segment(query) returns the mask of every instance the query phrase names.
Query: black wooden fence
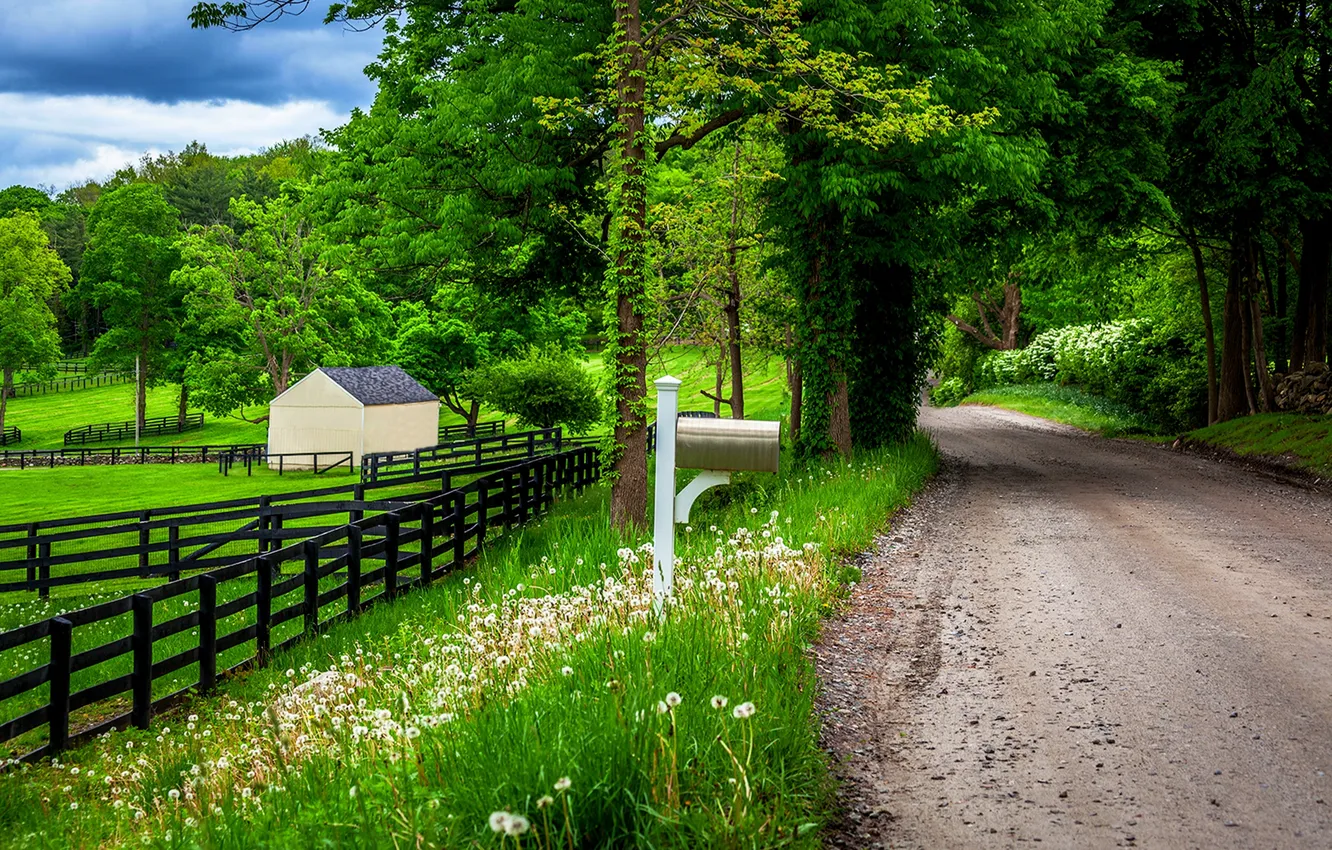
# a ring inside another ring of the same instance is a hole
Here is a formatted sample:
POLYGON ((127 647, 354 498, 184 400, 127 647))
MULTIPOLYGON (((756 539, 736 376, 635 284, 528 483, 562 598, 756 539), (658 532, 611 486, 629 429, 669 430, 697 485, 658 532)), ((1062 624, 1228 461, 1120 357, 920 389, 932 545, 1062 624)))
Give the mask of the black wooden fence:
POLYGON ((347 504, 351 519, 332 528, 303 530, 302 542, 262 552, 244 561, 0 634, 0 654, 45 641, 48 660, 0 683, 0 704, 46 688, 45 702, 0 724, 0 743, 24 736, 20 745, 36 745, 22 757, 31 760, 57 753, 75 741, 130 724, 146 730, 154 714, 195 690, 202 694, 214 689, 220 675, 264 664, 276 653, 366 609, 463 566, 492 537, 546 510, 561 487, 580 490, 600 477, 599 454, 592 447, 581 447, 491 471, 466 484, 411 503, 398 503, 376 516, 356 516, 365 504, 347 504), (106 712, 123 707, 127 693, 130 709, 105 719, 106 712), (189 611, 162 619, 160 609, 189 611), (32 734, 47 726, 45 744, 32 734), (298 564, 297 572, 283 573, 284 564, 298 564), (117 636, 93 646, 111 631, 117 636), (93 707, 82 719, 77 713, 93 707), (366 590, 382 588, 371 597, 366 590))
POLYGON ((386 477, 409 475, 418 476, 441 472, 470 464, 480 465, 507 458, 532 457, 539 453, 559 449, 563 442, 562 429, 556 428, 538 430, 461 440, 407 452, 382 452, 363 455, 361 463, 361 477, 364 482, 374 482, 386 477))
POLYGON ((317 533, 305 527, 327 516, 348 516, 348 512, 387 509, 364 504, 367 493, 393 493, 396 501, 405 493, 424 499, 428 493, 451 489, 453 480, 496 472, 512 464, 564 449, 558 429, 471 440, 428 451, 428 462, 387 464, 373 480, 267 496, 14 524, 0 526, 0 592, 30 591, 46 598, 53 587, 128 578, 157 579, 180 577, 181 572, 212 569, 250 557, 259 547, 317 533))
POLYGON ((216 461, 222 454, 239 454, 267 449, 263 444, 134 447, 69 448, 50 450, 0 450, 0 466, 22 468, 68 466, 164 463, 207 463, 216 461))
POLYGON ((0 445, 9 445, 21 442, 22 436, 22 431, 15 426, 5 426, 0 432, 0 445))
POLYGON ((202 427, 204 423, 204 413, 199 412, 187 414, 183 422, 176 416, 146 418, 142 427, 136 431, 136 422, 101 423, 76 427, 66 432, 63 440, 66 445, 134 439, 136 435, 141 436, 157 436, 194 430, 202 427))
POLYGON ((349 451, 339 452, 269 453, 266 446, 262 446, 225 453, 218 455, 218 471, 227 477, 234 466, 244 467, 247 476, 251 476, 255 466, 273 468, 274 461, 280 477, 288 470, 312 470, 316 476, 343 467, 349 472, 353 471, 354 453, 349 451))
POLYGON ((135 379, 132 373, 106 373, 108 374, 86 375, 75 377, 59 378, 49 381, 33 381, 14 384, 9 390, 10 398, 42 395, 97 386, 106 386, 123 383, 131 382, 135 379))
POLYGON ((505 423, 502 419, 485 422, 478 422, 470 434, 467 424, 463 424, 444 426, 439 427, 438 440, 441 444, 456 440, 499 435, 505 432, 505 423))

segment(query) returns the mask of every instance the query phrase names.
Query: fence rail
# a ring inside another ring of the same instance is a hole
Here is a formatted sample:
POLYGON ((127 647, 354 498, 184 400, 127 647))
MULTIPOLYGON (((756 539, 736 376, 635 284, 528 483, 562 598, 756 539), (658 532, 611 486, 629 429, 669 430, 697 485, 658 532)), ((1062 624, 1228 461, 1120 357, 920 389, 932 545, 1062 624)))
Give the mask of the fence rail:
POLYGON ((33 381, 14 384, 9 390, 11 398, 42 395, 96 386, 106 386, 134 381, 133 373, 105 373, 96 375, 84 375, 80 377, 57 378, 50 381, 33 381))
POLYGON ((563 443, 562 428, 552 428, 455 441, 413 451, 370 453, 363 456, 361 463, 361 477, 364 482, 374 482, 386 477, 407 475, 418 476, 442 473, 469 463, 478 465, 506 458, 532 457, 539 453, 559 449, 563 443))
POLYGON ((242 561, 0 634, 0 654, 45 641, 48 661, 0 682, 0 704, 46 689, 45 703, 18 705, 0 725, 0 742, 17 740, 37 745, 21 757, 30 760, 54 754, 78 740, 129 724, 146 730, 154 714, 194 690, 207 694, 223 674, 266 664, 274 654, 366 609, 460 568, 493 537, 547 510, 562 487, 580 491, 600 477, 599 454, 592 447, 582 447, 491 470, 462 487, 434 491, 413 502, 383 502, 383 514, 360 516, 372 502, 341 503, 350 518, 331 527, 302 529, 299 541, 265 549, 279 538, 260 536, 259 553, 242 561), (107 702, 123 707, 127 693, 130 709, 105 719, 107 702), (47 727, 45 743, 34 732, 47 727), (285 564, 297 565, 292 573, 282 571, 285 564), (364 591, 382 588, 371 597, 364 591))
POLYGON ((269 453, 266 446, 260 446, 222 454, 218 456, 219 472, 227 476, 233 466, 244 466, 247 476, 251 476, 254 466, 267 464, 271 470, 275 459, 279 476, 283 475, 289 464, 292 469, 313 469, 314 474, 319 475, 344 466, 348 472, 353 471, 354 452, 339 452, 269 453), (322 457, 325 465, 319 465, 322 457))
POLYGON ((0 433, 0 445, 7 445, 19 443, 22 439, 22 433, 20 429, 15 426, 5 426, 0 433))
POLYGON ((503 434, 505 430, 505 423, 502 419, 485 422, 478 422, 471 432, 466 424, 457 425, 441 426, 438 432, 438 442, 442 444, 455 440, 476 438, 503 434))
POLYGON ((136 436, 157 436, 194 430, 202 427, 204 423, 204 413, 198 412, 185 415, 183 422, 178 416, 173 416, 146 418, 142 428, 136 430, 136 422, 100 423, 76 427, 65 432, 63 441, 66 445, 125 440, 132 439, 136 436))
POLYGON ((216 460, 222 453, 239 453, 265 449, 264 444, 212 445, 135 447, 68 448, 49 450, 0 450, 0 467, 40 467, 129 464, 164 463, 207 463, 216 460))

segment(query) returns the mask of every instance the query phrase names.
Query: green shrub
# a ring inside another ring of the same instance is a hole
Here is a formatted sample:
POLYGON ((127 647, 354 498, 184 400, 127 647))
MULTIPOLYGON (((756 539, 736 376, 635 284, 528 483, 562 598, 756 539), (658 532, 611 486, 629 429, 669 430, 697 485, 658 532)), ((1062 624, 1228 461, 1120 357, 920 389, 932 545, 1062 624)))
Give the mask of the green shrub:
POLYGON ((969 389, 962 379, 957 376, 945 379, 931 389, 930 394, 931 404, 940 407, 955 406, 970 393, 969 389))
POLYGON ((1138 319, 1094 325, 1074 325, 1037 334, 1027 348, 1017 351, 997 351, 986 355, 977 368, 977 388, 990 388, 1044 381, 1080 387, 1083 391, 1117 402, 1143 414, 1157 429, 1168 430, 1193 427, 1205 412, 1206 388, 1200 341, 1182 329, 1138 319))
POLYGON ((560 425, 575 433, 584 433, 600 419, 601 403, 593 380, 578 362, 559 349, 534 349, 521 359, 503 360, 480 367, 469 375, 464 392, 465 397, 477 398, 490 407, 517 418, 522 425, 535 428, 550 428, 560 425))

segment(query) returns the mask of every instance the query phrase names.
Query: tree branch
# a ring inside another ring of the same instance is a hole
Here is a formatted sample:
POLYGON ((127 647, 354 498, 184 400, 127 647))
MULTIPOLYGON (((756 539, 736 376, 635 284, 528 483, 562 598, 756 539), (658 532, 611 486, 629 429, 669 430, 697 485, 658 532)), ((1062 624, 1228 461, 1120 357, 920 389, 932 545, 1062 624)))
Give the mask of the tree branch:
POLYGON ((724 112, 697 128, 694 132, 682 135, 677 131, 667 138, 655 144, 655 155, 660 156, 672 148, 679 147, 688 150, 708 135, 715 131, 745 118, 748 114, 746 110, 737 108, 724 112))

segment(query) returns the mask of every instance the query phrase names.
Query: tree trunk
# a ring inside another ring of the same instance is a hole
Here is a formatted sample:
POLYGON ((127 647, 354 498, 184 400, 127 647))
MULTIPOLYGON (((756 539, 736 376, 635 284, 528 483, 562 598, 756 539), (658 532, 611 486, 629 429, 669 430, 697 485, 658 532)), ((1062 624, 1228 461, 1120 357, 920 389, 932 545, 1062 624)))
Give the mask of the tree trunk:
POLYGON ((1222 347, 1218 393, 1217 421, 1226 421, 1249 412, 1249 397, 1251 390, 1248 385, 1247 368, 1246 322, 1244 315, 1244 276, 1247 234, 1241 237, 1238 233, 1232 242, 1225 299, 1223 310, 1222 347))
POLYGON ((722 394, 725 377, 725 365, 726 343, 722 342, 719 347, 719 358, 716 364, 714 378, 714 392, 711 399, 714 405, 714 415, 720 419, 721 414, 722 394))
POLYGON ((740 205, 743 189, 739 177, 740 143, 736 142, 733 169, 733 187, 727 263, 729 283, 726 305, 724 311, 727 323, 731 378, 731 418, 738 420, 744 419, 744 398, 739 314, 742 297, 738 266, 738 234, 740 218, 740 205))
POLYGON ((183 382, 180 387, 178 414, 178 429, 183 430, 186 424, 188 403, 188 388, 183 382))
MULTIPOLYGON (((730 406, 732 419, 744 419, 744 398, 739 314, 740 302, 740 289, 738 277, 733 270, 730 290, 726 307, 724 311, 726 317, 728 332, 727 347, 729 351, 729 365, 731 376, 731 389, 730 406)), ((720 386, 717 393, 720 395, 720 386)))
POLYGON ((5 423, 5 417, 7 408, 7 404, 13 383, 13 370, 6 367, 3 371, 3 382, 0 386, 0 433, 2 433, 5 423))
POLYGON ((135 414, 138 431, 142 432, 145 425, 146 413, 146 396, 147 372, 145 364, 146 360, 146 352, 141 350, 136 379, 136 393, 135 414))
POLYGON ((1210 303, 1210 294, 1206 274, 1205 264, 1196 232, 1191 227, 1187 234, 1186 239, 1193 255, 1196 276, 1199 287, 1200 304, 1203 321, 1206 354, 1208 402, 1208 425, 1218 422, 1218 394, 1216 348, 1214 324, 1210 303))
POLYGON ((614 433, 616 448, 612 472, 611 519, 619 530, 646 525, 647 479, 646 437, 643 403, 646 396, 646 351, 644 345, 641 303, 645 296, 645 272, 644 241, 646 230, 645 120, 644 109, 646 66, 639 0, 616 0, 615 15, 621 37, 618 49, 616 88, 619 158, 619 185, 615 188, 612 209, 616 219, 612 289, 616 298, 617 343, 615 347, 616 419, 614 433))
POLYGON ((838 454, 848 459, 852 452, 852 433, 851 429, 848 381, 843 367, 841 376, 829 398, 830 412, 829 437, 838 454))
POLYGON ((1000 321, 1003 333, 1001 350, 1016 350, 1018 346, 1022 300, 1020 286, 1016 280, 1011 279, 1004 284, 1004 301, 1000 316, 1000 321))
POLYGON ((1301 219, 1300 225, 1302 240, 1298 290, 1292 337, 1290 371, 1297 371, 1310 362, 1325 362, 1327 355, 1327 321, 1329 265, 1332 261, 1332 217, 1301 219))
POLYGON ((977 307, 981 328, 974 327, 951 313, 946 318, 962 331, 993 350, 1017 350, 1020 333, 1020 318, 1022 302, 1020 284, 1011 277, 1004 285, 1004 299, 1002 305, 998 305, 974 292, 971 298, 977 307), (996 320, 999 325, 999 332, 994 330, 988 316, 992 310, 995 314, 996 320))
POLYGON ((1258 268, 1257 245, 1255 240, 1249 240, 1249 280, 1250 284, 1249 295, 1251 337, 1261 409, 1265 412, 1275 412, 1275 390, 1268 366, 1265 345, 1260 284, 1257 275, 1258 268))
POLYGON ((478 422, 480 403, 478 400, 472 400, 470 406, 465 415, 467 438, 474 438, 476 435, 476 427, 478 422))
POLYGON ((1273 346, 1276 354, 1276 372, 1285 374, 1288 370, 1288 335, 1285 323, 1287 316, 1288 284, 1288 265, 1284 253, 1278 249, 1275 259, 1277 266, 1274 312, 1278 320, 1277 327, 1280 333, 1274 334, 1273 346))
POLYGON ((800 361, 796 358, 789 359, 788 377, 791 394, 790 423, 790 441, 793 446, 799 441, 801 425, 803 382, 800 361))

